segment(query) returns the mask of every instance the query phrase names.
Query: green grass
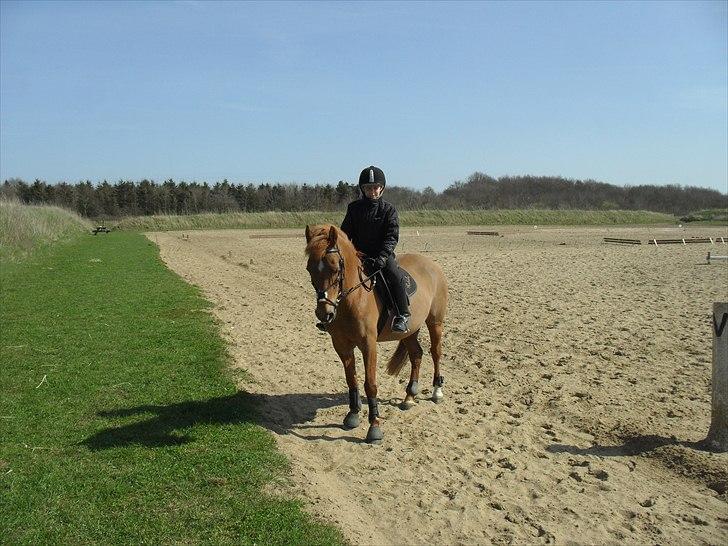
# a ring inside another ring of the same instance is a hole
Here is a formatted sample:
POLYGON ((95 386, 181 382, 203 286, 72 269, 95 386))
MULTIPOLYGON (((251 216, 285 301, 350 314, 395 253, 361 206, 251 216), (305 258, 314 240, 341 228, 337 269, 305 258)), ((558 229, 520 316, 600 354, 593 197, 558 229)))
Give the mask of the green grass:
POLYGON ((647 211, 611 210, 598 211, 584 210, 554 210, 536 209, 502 210, 445 210, 405 211, 400 214, 403 225, 421 226, 472 225, 622 225, 675 223, 675 218, 670 215, 647 211))
POLYGON ((143 231, 167 231, 190 230, 248 228, 303 228, 307 224, 330 223, 340 222, 343 217, 342 213, 334 212, 263 212, 261 213, 211 213, 188 215, 162 215, 131 217, 120 220, 115 227, 120 230, 143 231))
MULTIPOLYGON (((676 222, 676 218, 670 215, 646 211, 592 211, 523 209, 519 210, 431 210, 401 211, 399 215, 402 227, 461 225, 621 225, 642 224, 671 224, 676 222)), ((213 229, 253 228, 259 229, 272 228, 303 229, 304 225, 326 223, 341 224, 344 212, 313 212, 282 212, 205 214, 181 216, 148 216, 127 218, 118 222, 116 229, 135 231, 167 231, 213 229)))
POLYGON ((693 224, 704 225, 728 225, 728 209, 707 209, 705 210, 697 211, 680 218, 682 221, 689 222, 693 224))
POLYGON ((55 206, 39 206, 25 205, 18 202, 0 199, 0 260, 19 260, 38 249, 58 241, 64 240, 91 229, 91 222, 82 218, 73 212, 55 206))
POLYGON ((233 543, 300 544, 341 542, 337 530, 315 523, 302 512, 298 502, 271 498, 260 493, 264 484, 282 479, 287 463, 275 449, 271 435, 256 424, 256 407, 250 396, 237 391, 227 369, 226 349, 206 303, 196 290, 164 268, 155 247, 139 234, 115 232, 107 236, 84 236, 34 254, 22 262, 3 262, 1 270, 0 333, 0 542, 29 544, 126 543, 233 543))

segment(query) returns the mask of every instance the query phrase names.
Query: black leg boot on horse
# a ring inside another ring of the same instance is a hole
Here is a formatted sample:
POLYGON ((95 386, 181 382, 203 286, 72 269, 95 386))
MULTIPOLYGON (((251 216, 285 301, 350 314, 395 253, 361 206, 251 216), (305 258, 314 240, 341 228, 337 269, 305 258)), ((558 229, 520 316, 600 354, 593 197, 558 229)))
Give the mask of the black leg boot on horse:
POLYGON ((345 418, 344 423, 344 429, 352 429, 358 427, 360 422, 359 413, 362 407, 358 388, 349 389, 349 412, 345 418))

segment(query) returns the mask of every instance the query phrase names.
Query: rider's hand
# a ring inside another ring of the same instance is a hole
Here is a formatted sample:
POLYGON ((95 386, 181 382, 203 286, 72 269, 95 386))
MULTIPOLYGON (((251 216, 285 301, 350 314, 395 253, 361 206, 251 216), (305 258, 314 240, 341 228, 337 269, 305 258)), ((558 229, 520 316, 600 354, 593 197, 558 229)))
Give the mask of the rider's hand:
POLYGON ((376 265, 377 269, 381 269, 385 267, 387 260, 387 258, 383 256, 378 256, 374 261, 376 265))

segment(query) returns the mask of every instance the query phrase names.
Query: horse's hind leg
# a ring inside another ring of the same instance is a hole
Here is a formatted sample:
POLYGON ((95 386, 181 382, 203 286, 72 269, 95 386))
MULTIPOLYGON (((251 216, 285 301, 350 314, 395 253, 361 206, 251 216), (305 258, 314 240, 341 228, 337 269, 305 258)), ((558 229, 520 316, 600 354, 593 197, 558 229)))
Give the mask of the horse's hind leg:
POLYGON ((403 409, 408 409, 414 406, 416 402, 415 397, 419 391, 418 382, 421 363, 423 354, 423 350, 418 340, 419 329, 415 333, 403 340, 408 352, 411 364, 411 371, 410 380, 406 389, 406 396, 400 407, 403 409))
POLYGON ((430 335, 431 343, 431 353, 434 365, 433 390, 432 399, 434 403, 439 403, 444 398, 442 387, 443 387, 444 379, 440 372, 440 362, 442 355, 442 323, 437 322, 433 322, 427 324, 430 335))

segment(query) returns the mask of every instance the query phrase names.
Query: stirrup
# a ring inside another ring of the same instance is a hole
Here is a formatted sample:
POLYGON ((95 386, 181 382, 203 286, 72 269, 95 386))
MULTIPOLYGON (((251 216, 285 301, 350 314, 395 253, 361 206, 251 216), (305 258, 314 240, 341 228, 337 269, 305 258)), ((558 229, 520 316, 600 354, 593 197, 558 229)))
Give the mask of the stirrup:
POLYGON ((392 331, 395 332, 405 333, 409 331, 408 324, 409 316, 405 315, 398 315, 393 318, 392 327, 392 331), (395 327, 400 323, 401 327, 395 327))

